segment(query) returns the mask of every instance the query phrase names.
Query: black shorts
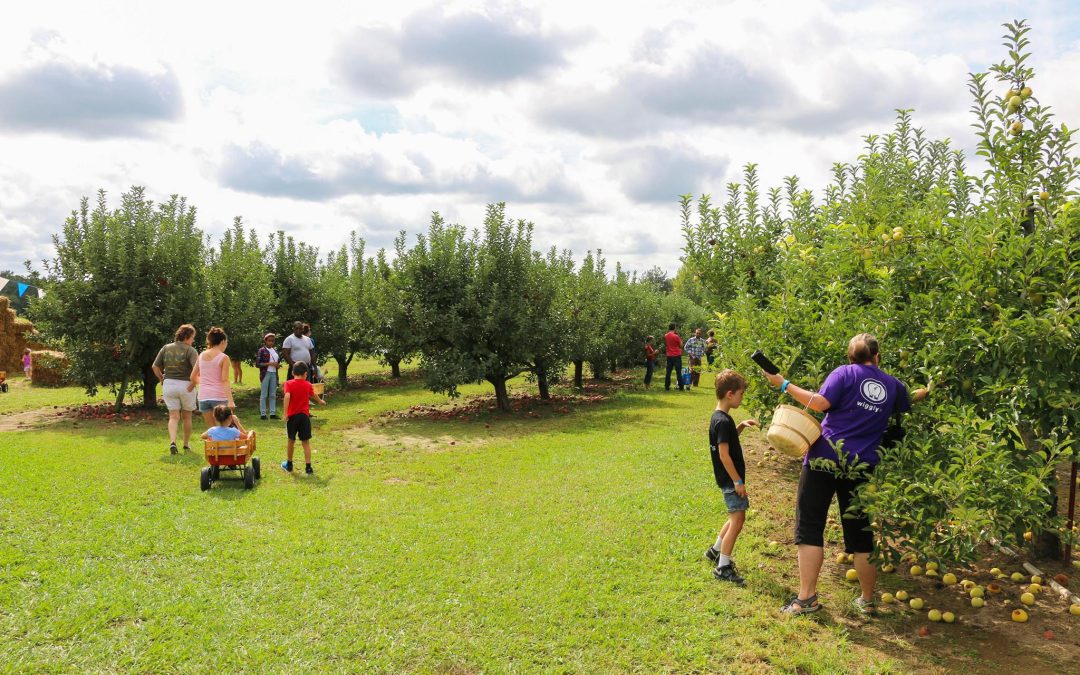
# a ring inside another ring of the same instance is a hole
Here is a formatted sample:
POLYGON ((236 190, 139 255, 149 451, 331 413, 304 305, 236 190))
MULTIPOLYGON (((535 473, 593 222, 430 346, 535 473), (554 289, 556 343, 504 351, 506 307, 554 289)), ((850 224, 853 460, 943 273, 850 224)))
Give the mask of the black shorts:
POLYGON ((838 499, 846 553, 872 553, 874 543, 870 520, 863 512, 850 509, 853 496, 859 485, 866 483, 870 472, 857 479, 839 478, 831 471, 819 471, 804 465, 799 479, 795 525, 795 543, 824 547, 824 532, 830 506, 834 493, 838 499))
POLYGON ((306 414, 302 413, 297 413, 287 419, 287 431, 289 440, 296 440, 298 435, 300 441, 307 441, 312 437, 312 433, 310 417, 306 414))

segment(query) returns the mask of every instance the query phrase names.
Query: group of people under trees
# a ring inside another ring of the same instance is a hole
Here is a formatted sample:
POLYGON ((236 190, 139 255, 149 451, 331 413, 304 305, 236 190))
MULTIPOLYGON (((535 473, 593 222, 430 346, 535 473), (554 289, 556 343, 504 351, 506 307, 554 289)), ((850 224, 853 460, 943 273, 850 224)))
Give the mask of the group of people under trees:
MULTIPOLYGON (((152 368, 162 385, 162 397, 169 412, 168 427, 171 454, 178 454, 177 438, 182 424, 182 449, 189 452, 193 412, 199 411, 208 430, 202 437, 213 440, 231 440, 232 434, 214 430, 218 427, 230 428, 241 434, 247 434, 235 412, 236 407, 229 378, 231 360, 227 354, 228 337, 221 327, 213 327, 206 333, 206 348, 201 354, 193 347, 197 329, 189 323, 177 328, 172 342, 162 347, 155 359, 152 368)), ((310 442, 311 434, 309 398, 325 403, 314 391, 310 383, 318 378, 317 353, 309 324, 295 321, 292 333, 284 339, 280 355, 275 347, 277 335, 271 331, 265 334, 263 344, 254 357, 260 373, 260 420, 277 419, 277 394, 278 372, 282 365, 287 365, 287 380, 283 389, 288 438, 287 459, 282 465, 288 471, 292 470, 293 445, 298 436, 305 450, 306 472, 312 474, 310 442)))
MULTIPOLYGON (((910 393, 902 382, 880 369, 881 355, 878 339, 864 332, 850 339, 847 350, 848 363, 833 370, 817 392, 798 386, 780 374, 761 373, 775 389, 813 411, 824 414, 821 436, 810 446, 804 458, 795 500, 794 541, 798 548, 799 590, 781 607, 784 614, 814 613, 822 608, 817 592, 817 582, 824 560, 824 535, 830 506, 835 496, 840 510, 845 551, 853 556, 861 592, 853 601, 854 609, 863 614, 873 613, 877 569, 869 560, 875 546, 869 516, 852 505, 857 492, 866 484, 881 460, 880 450, 893 415, 909 411, 912 403, 923 400, 929 392, 923 387, 910 393)), ((736 424, 730 412, 741 405, 748 380, 732 369, 725 369, 716 375, 714 385, 717 403, 709 424, 709 446, 715 480, 723 493, 728 516, 713 545, 705 551, 704 557, 715 565, 713 573, 717 579, 742 585, 745 581, 732 560, 736 540, 744 524, 749 505, 746 468, 739 437, 743 429, 759 425, 753 418, 736 424)))
MULTIPOLYGON (((672 373, 675 372, 677 388, 681 391, 689 387, 698 387, 700 382, 702 359, 706 359, 709 366, 713 365, 718 344, 713 330, 709 330, 706 338, 702 338, 702 328, 695 328, 693 335, 684 342, 677 333, 677 323, 669 323, 669 331, 664 337, 664 350, 667 360, 666 364, 665 389, 670 391, 672 373), (690 379, 689 385, 683 382, 682 375, 682 356, 685 351, 689 359, 690 379)), ((644 388, 650 388, 659 351, 655 346, 655 337, 651 335, 646 338, 644 349, 646 358, 645 363, 646 371, 644 379, 644 388)))
MULTIPOLYGON (((856 494, 869 479, 881 459, 879 451, 893 415, 903 413, 929 393, 924 387, 910 393, 902 382, 880 369, 881 349, 875 337, 864 332, 850 339, 847 350, 848 363, 833 370, 817 392, 798 386, 780 374, 761 373, 774 388, 812 411, 824 414, 821 436, 810 446, 804 458, 795 500, 794 541, 798 548, 799 590, 781 609, 788 614, 813 613, 823 608, 817 594, 817 582, 824 559, 824 533, 830 506, 835 496, 840 509, 845 551, 852 554, 862 593, 852 601, 858 612, 873 613, 876 569, 869 559, 875 545, 868 516, 852 506, 856 494)), ((178 426, 183 422, 183 449, 189 450, 192 413, 198 408, 208 429, 203 438, 234 438, 245 432, 237 417, 229 379, 228 338, 223 329, 214 326, 206 333, 206 349, 200 354, 194 348, 195 328, 187 323, 178 328, 173 342, 162 347, 153 364, 169 414, 170 452, 177 453, 178 426)), ((759 425, 754 418, 735 423, 731 411, 741 406, 747 383, 745 377, 728 367, 715 376, 713 386, 717 402, 709 423, 709 448, 715 481, 722 492, 729 517, 704 557, 715 564, 714 577, 741 585, 745 583, 732 558, 749 506, 746 466, 739 438, 743 429, 759 425)), ((256 357, 261 379, 260 419, 276 419, 277 373, 283 362, 288 365, 288 378, 284 386, 288 441, 283 470, 292 471, 293 443, 298 436, 304 446, 306 471, 311 474, 309 398, 325 404, 314 392, 308 378, 316 373, 315 345, 310 336, 310 326, 298 321, 277 354, 275 333, 267 333, 256 357)), ((692 375, 689 386, 699 387, 701 358, 713 365, 719 344, 712 330, 703 339, 700 327, 683 343, 673 322, 664 338, 667 371, 664 388, 670 390, 672 372, 681 375, 683 352, 689 356, 692 375)), ((658 352, 650 335, 645 343, 646 363, 645 387, 650 385, 658 352)))

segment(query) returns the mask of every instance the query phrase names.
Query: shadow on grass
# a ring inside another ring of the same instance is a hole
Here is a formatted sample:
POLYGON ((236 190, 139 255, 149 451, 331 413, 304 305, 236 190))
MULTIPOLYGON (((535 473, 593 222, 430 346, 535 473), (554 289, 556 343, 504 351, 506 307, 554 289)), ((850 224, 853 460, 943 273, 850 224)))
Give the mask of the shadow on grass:
POLYGON ((159 458, 159 462, 166 464, 177 466, 200 466, 206 464, 203 455, 192 450, 186 451, 181 450, 175 456, 167 452, 159 458))

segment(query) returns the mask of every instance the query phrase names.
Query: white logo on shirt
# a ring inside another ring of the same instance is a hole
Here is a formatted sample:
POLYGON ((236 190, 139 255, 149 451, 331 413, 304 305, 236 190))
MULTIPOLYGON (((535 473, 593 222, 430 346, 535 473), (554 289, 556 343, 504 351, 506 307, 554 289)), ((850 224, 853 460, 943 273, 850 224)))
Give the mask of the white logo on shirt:
POLYGON ((880 381, 873 379, 865 379, 860 386, 860 391, 862 395, 869 403, 877 405, 884 403, 887 399, 887 389, 880 381))

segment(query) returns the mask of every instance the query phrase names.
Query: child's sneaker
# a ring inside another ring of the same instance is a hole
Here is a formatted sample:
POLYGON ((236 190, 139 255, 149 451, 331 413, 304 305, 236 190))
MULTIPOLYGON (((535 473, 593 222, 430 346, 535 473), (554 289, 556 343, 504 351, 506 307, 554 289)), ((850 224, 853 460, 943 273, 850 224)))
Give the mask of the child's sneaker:
POLYGON ((875 611, 875 606, 873 600, 865 600, 862 596, 857 596, 852 603, 855 610, 860 614, 866 616, 872 615, 875 611))
POLYGON ((714 577, 719 580, 731 582, 741 586, 745 584, 745 579, 739 574, 733 562, 722 567, 718 567, 713 570, 714 577))
POLYGON ((706 549, 703 555, 705 559, 713 563, 717 562, 719 558, 720 552, 712 547, 706 549))
POLYGON ((287 472, 293 472, 293 466, 292 462, 286 460, 281 463, 281 468, 287 472))
POLYGON ((305 474, 306 474, 310 475, 315 473, 311 464, 306 464, 305 469, 305 474))

